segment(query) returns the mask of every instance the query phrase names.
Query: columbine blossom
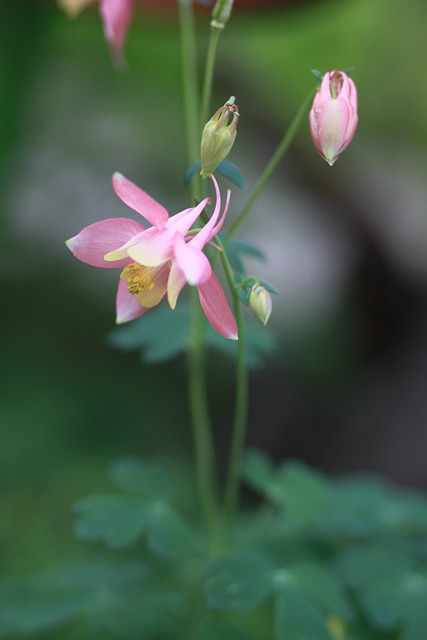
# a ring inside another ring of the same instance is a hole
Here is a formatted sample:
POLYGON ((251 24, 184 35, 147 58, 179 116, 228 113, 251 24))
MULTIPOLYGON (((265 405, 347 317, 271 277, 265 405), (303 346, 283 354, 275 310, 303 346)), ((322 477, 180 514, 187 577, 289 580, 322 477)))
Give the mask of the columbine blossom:
POLYGON ((320 87, 314 99, 312 108, 309 115, 311 136, 314 145, 319 154, 332 166, 340 154, 350 143, 354 135, 358 123, 357 100, 357 92, 353 81, 342 71, 335 70, 325 74, 320 87))
POLYGON ((152 226, 148 228, 129 218, 116 218, 104 220, 85 227, 81 232, 66 243, 76 258, 92 266, 104 268, 122 268, 116 301, 117 322, 122 323, 137 318, 167 299, 171 308, 174 309, 179 295, 186 283, 197 287, 201 304, 207 318, 216 331, 228 338, 237 339, 237 326, 223 290, 202 250, 220 230, 228 209, 230 193, 228 192, 223 213, 220 217, 221 199, 218 184, 212 175, 216 193, 216 203, 211 218, 201 230, 187 234, 209 201, 207 197, 196 206, 180 212, 170 218, 166 209, 138 187, 119 173, 113 175, 113 189, 123 202, 150 222, 152 226))
POLYGON ((134 10, 134 0, 58 0, 59 4, 71 17, 75 17, 84 8, 88 5, 97 2, 99 3, 99 8, 103 23, 105 37, 109 45, 113 59, 117 62, 121 62, 122 51, 134 10))

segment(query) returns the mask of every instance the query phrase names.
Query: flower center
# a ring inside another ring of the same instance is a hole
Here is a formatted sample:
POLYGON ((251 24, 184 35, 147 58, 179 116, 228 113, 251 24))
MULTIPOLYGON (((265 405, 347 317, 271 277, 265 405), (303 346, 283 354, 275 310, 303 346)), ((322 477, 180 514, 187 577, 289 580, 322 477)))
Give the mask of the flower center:
POLYGON ((150 291, 154 286, 154 274, 158 271, 158 267, 149 267, 143 266, 136 262, 134 262, 124 267, 119 278, 126 281, 129 293, 136 295, 150 291))

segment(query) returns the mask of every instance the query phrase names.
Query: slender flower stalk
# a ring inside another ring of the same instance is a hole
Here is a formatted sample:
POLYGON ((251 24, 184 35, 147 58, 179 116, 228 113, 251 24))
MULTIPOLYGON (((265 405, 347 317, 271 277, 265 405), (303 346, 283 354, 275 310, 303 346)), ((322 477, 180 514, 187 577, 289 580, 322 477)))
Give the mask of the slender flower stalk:
MULTIPOLYGON (((189 401, 194 444, 196 477, 203 514, 213 545, 219 537, 218 529, 221 525, 220 511, 217 490, 215 452, 208 404, 207 389, 205 326, 202 310, 193 288, 190 292, 191 308, 191 338, 187 353, 189 401)), ((179 11, 181 34, 182 70, 188 162, 193 163, 199 158, 199 143, 202 125, 200 120, 197 85, 195 31, 192 0, 179 0, 179 11)), ((203 193, 203 182, 201 176, 197 175, 190 185, 192 202, 203 193)))
POLYGON ((313 89, 308 95, 297 112, 274 153, 261 174, 242 210, 231 226, 226 237, 231 238, 246 219, 253 206, 260 196, 294 139, 302 122, 305 117, 313 96, 315 89, 313 89))
POLYGON ((179 0, 179 11, 181 30, 181 45, 183 90, 185 114, 185 123, 187 135, 187 152, 189 165, 193 163, 199 158, 199 144, 200 134, 198 122, 198 87, 196 61, 196 47, 194 17, 193 11, 192 0, 179 0))
POLYGON ((239 333, 239 340, 237 346, 236 379, 235 390, 235 402, 228 470, 224 499, 224 512, 226 524, 230 527, 235 516, 239 494, 241 461, 246 433, 248 405, 248 377, 246 361, 244 329, 240 303, 234 282, 233 273, 227 258, 226 250, 220 239, 215 239, 221 249, 221 258, 227 281, 233 297, 233 306, 239 333))
POLYGON ((211 31, 207 53, 203 87, 200 120, 200 125, 202 128, 207 120, 210 109, 210 105, 213 81, 217 48, 220 36, 230 18, 234 2, 234 0, 217 0, 212 12, 211 31))
POLYGON ((211 31, 209 41, 203 82, 201 106, 200 119, 200 131, 207 120, 210 109, 211 98, 213 82, 215 63, 218 44, 223 28, 211 27, 211 31))

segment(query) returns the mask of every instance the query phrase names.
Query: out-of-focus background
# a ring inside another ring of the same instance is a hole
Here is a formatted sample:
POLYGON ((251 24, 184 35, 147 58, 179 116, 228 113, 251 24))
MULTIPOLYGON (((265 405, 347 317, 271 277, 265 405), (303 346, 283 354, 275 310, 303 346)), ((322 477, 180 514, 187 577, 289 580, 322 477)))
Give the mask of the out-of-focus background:
MULTIPOLYGON (((309 70, 352 69, 359 92, 359 128, 354 141, 332 169, 314 152, 306 124, 240 234, 267 252, 269 262, 252 268, 279 289, 270 324, 279 346, 252 378, 249 444, 269 451, 276 458, 297 457, 331 474, 358 471, 379 472, 402 484, 427 488, 427 183, 427 83, 425 79, 427 6, 424 0, 312 0, 291 2, 241 2, 221 40, 213 110, 235 94, 241 112, 238 139, 230 156, 252 185, 305 96, 316 82, 309 70)), ((174 2, 142 2, 126 43, 127 69, 118 73, 111 64, 96 7, 91 7, 72 22, 50 1, 18 0, 4 5, 0 25, 0 232, 1 326, 0 566, 4 574, 31 573, 81 550, 72 533, 72 503, 83 495, 107 487, 106 469, 120 455, 171 456, 184 467, 189 464, 191 449, 182 358, 166 365, 142 366, 136 353, 120 354, 106 344, 105 335, 114 328, 114 298, 118 275, 77 263, 63 241, 97 219, 129 213, 111 190, 111 174, 118 169, 174 212, 187 207, 188 195, 183 181, 186 165, 178 30, 174 2)), ((231 366, 217 355, 212 360, 211 385, 219 449, 223 449, 228 435, 232 382, 231 366)), ((202 55, 207 43, 209 14, 200 7, 198 14, 199 47, 202 55)), ((231 217, 246 195, 233 187, 231 217)))

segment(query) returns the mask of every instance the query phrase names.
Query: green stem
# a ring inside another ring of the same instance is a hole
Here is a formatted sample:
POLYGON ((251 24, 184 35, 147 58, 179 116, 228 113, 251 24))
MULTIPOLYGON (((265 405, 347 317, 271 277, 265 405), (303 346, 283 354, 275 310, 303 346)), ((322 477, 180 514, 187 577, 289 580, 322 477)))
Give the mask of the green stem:
POLYGON ((224 501, 224 511, 225 519, 229 526, 233 520, 237 509, 239 494, 241 461, 247 427, 248 393, 248 378, 246 362, 244 326, 242 320, 241 307, 234 282, 232 270, 227 258, 224 248, 220 240, 215 238, 222 250, 220 254, 226 276, 233 298, 233 303, 239 338, 237 346, 235 405, 229 462, 224 501))
POLYGON ((192 0, 180 0, 179 4, 180 12, 181 36, 182 65, 183 71, 183 83, 184 103, 186 127, 187 134, 188 158, 190 164, 196 161, 199 157, 199 142, 198 115, 198 91, 196 58, 196 46, 194 17, 192 4, 192 0))
POLYGON ((193 433, 195 445, 196 469, 202 506, 207 524, 212 535, 216 533, 220 525, 219 508, 216 490, 214 448, 209 416, 206 377, 204 316, 198 298, 197 291, 194 286, 191 290, 192 298, 192 329, 191 333, 192 339, 188 352, 189 375, 190 408, 192 417, 193 433))
POLYGON ((222 30, 222 29, 215 27, 211 27, 211 31, 210 36, 206 60, 202 98, 200 118, 200 125, 202 130, 208 119, 209 113, 213 81, 217 46, 222 30))
MULTIPOLYGON (((216 493, 214 447, 209 416, 206 379, 205 329, 203 313, 198 299, 197 290, 192 287, 191 341, 188 355, 189 397, 195 452, 195 463, 197 479, 204 516, 211 535, 214 538, 220 522, 218 501, 216 493)), ((180 0, 180 21, 181 25, 183 82, 188 153, 189 163, 195 162, 199 156, 199 133, 197 77, 196 68, 196 48, 194 18, 192 0, 180 0)), ((193 181, 192 192, 192 202, 200 189, 200 183, 193 181)))
POLYGON ((235 234, 237 230, 245 220, 256 201, 262 193, 277 167, 293 141, 310 104, 317 89, 315 88, 308 95, 297 112, 289 127, 285 133, 276 150, 260 176, 252 191, 245 205, 236 219, 230 228, 227 237, 230 238, 235 234))

